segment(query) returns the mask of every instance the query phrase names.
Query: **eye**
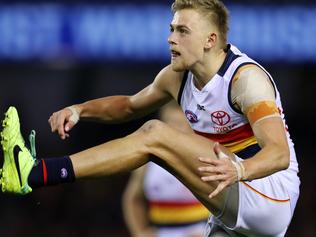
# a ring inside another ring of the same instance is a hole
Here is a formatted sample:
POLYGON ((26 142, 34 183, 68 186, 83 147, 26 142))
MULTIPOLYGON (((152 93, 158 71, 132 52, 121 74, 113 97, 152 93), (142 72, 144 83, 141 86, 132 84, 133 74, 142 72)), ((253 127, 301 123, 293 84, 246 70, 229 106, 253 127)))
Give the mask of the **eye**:
POLYGON ((188 29, 182 27, 178 29, 178 32, 183 35, 184 34, 188 34, 189 33, 188 29))
POLYGON ((172 27, 170 27, 170 32, 174 32, 174 28, 172 27))

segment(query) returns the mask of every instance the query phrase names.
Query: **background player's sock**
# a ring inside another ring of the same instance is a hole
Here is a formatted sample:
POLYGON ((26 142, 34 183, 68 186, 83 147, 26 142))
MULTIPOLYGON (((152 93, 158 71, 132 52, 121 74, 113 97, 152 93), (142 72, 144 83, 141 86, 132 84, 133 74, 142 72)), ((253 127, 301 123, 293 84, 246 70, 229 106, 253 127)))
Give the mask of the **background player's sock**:
POLYGON ((65 157, 52 158, 44 159, 39 160, 39 163, 34 166, 30 173, 28 180, 29 185, 33 188, 36 188, 48 185, 53 185, 63 183, 75 182, 75 177, 73 168, 72 163, 69 157, 65 155, 65 157))

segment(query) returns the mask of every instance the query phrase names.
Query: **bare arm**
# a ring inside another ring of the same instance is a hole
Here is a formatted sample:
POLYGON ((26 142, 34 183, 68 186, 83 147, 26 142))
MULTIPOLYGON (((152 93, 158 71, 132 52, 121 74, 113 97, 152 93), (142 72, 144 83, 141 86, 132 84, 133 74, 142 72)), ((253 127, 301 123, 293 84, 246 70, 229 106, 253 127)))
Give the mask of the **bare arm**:
POLYGON ((84 103, 71 106, 72 110, 67 107, 57 112, 53 113, 49 120, 52 132, 57 132, 63 140, 68 136, 67 132, 77 123, 79 119, 99 120, 108 123, 118 123, 127 121, 141 117, 152 112, 175 97, 179 88, 179 78, 181 78, 180 74, 175 72, 168 66, 162 69, 151 84, 133 96, 111 96, 88 101, 84 103), (74 112, 75 114, 77 119, 73 119, 74 112))
POLYGON ((275 91, 267 75, 258 67, 253 67, 245 70, 241 73, 240 77, 236 83, 237 90, 244 84, 246 84, 248 88, 243 90, 245 94, 238 101, 241 109, 248 119, 252 127, 255 136, 261 149, 259 152, 250 159, 243 161, 245 172, 243 179, 248 180, 256 179, 270 175, 278 171, 288 168, 290 157, 285 128, 277 106, 275 100, 275 91))
POLYGON ((233 101, 248 119, 252 127, 252 129, 261 149, 259 152, 252 157, 242 162, 240 167, 244 166, 244 171, 242 177, 238 177, 238 173, 236 165, 226 159, 209 161, 206 157, 200 160, 210 166, 201 167, 200 171, 213 172, 217 174, 201 177, 206 181, 220 181, 218 188, 209 197, 213 197, 229 185, 239 180, 249 180, 261 178, 282 170, 288 168, 290 159, 288 146, 284 124, 278 110, 275 100, 275 94, 274 89, 267 75, 259 68, 255 66, 245 68, 241 68, 233 85, 232 93, 233 101), (221 173, 221 175, 215 175, 221 173))
POLYGON ((281 118, 268 118, 260 121, 253 125, 253 130, 258 141, 262 149, 255 156, 242 162, 245 168, 245 174, 243 179, 250 180, 268 176, 274 173, 288 168, 290 159, 289 149, 284 130, 284 126, 281 118))
POLYGON ((133 172, 128 183, 123 195, 123 202, 122 202, 124 218, 127 226, 132 236, 133 237, 155 237, 155 232, 154 228, 150 225, 148 217, 148 213, 146 207, 147 203, 146 199, 144 195, 143 186, 145 172, 146 168, 142 167, 137 170, 133 172))

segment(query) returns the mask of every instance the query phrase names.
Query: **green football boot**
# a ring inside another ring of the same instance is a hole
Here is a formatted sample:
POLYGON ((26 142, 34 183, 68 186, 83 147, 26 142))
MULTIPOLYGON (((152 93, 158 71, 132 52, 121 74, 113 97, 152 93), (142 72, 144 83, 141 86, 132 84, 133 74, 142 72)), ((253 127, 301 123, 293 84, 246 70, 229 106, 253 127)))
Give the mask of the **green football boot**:
POLYGON ((3 151, 4 159, 3 166, 1 172, 2 177, 1 178, 0 183, 2 187, 2 192, 11 193, 20 195, 24 195, 29 193, 33 190, 28 184, 28 177, 33 167, 35 160, 25 145, 25 143, 20 131, 20 124, 18 115, 17 111, 15 107, 10 107, 6 113, 2 124, 3 130, 1 133, 1 142, 3 151))

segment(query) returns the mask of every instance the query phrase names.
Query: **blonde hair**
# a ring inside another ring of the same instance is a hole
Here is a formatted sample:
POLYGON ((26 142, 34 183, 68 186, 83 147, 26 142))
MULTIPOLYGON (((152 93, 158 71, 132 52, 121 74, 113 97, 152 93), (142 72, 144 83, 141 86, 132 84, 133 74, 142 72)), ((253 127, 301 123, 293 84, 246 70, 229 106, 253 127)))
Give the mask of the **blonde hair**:
POLYGON ((227 43, 227 36, 229 29, 229 13, 226 7, 221 1, 217 0, 175 0, 171 8, 173 13, 180 10, 185 9, 194 9, 198 11, 207 17, 210 21, 212 23, 216 26, 219 32, 219 36, 221 44, 222 47, 225 48, 227 43))

